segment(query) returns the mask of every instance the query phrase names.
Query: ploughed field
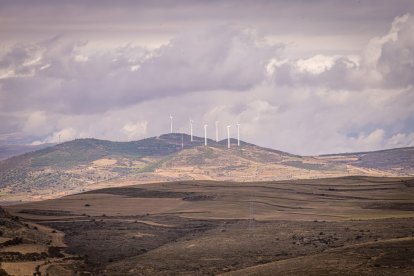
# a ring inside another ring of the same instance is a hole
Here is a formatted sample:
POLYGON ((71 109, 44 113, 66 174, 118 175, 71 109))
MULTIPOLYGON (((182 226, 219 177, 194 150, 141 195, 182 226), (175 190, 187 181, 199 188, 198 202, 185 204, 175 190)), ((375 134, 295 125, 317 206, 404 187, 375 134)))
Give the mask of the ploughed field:
POLYGON ((81 263, 62 263, 62 271, 79 270, 97 275, 169 275, 173 274, 192 275, 212 275, 226 273, 241 275, 291 275, 306 274, 321 275, 331 273, 358 275, 414 275, 414 178, 403 178, 347 177, 343 178, 245 183, 208 181, 183 181, 167 183, 158 183, 97 190, 52 200, 9 206, 7 211, 25 221, 30 221, 65 233, 65 254, 81 257, 81 263))

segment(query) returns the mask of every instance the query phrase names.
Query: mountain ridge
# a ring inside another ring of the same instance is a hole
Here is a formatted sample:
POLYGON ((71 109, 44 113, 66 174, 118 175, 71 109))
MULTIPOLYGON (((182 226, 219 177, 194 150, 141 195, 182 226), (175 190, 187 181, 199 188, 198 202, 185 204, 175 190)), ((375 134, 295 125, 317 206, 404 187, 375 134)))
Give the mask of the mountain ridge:
POLYGON ((173 133, 127 142, 116 142, 91 138, 77 139, 0 161, 0 201, 38 200, 102 187, 162 181, 193 180, 261 181, 331 177, 356 175, 375 176, 405 176, 414 174, 414 148, 386 152, 348 155, 310 156, 300 156, 277 150, 261 147, 241 140, 238 148, 236 139, 231 139, 231 148, 227 149, 227 138, 217 142, 208 138, 208 146, 204 147, 204 138, 194 136, 191 143, 189 134, 173 133))
POLYGON ((405 150, 407 149, 412 150, 410 149, 414 150, 414 147, 398 147, 394 148, 385 149, 366 151, 348 152, 333 153, 325 154, 319 154, 314 156, 322 156, 320 157, 327 156, 334 156, 339 155, 343 156, 348 155, 359 155, 372 153, 377 152, 387 152, 397 150, 405 150))
MULTIPOLYGON (((0 160, 0 162, 8 159, 28 154, 71 143, 78 142, 82 142, 95 141, 104 143, 123 144, 128 144, 135 143, 146 140, 154 139, 158 139, 172 135, 177 136, 177 146, 181 146, 181 135, 189 139, 190 135, 183 133, 172 133, 170 134, 163 134, 159 136, 155 136, 144 138, 139 140, 127 141, 116 141, 94 138, 79 138, 57 144, 50 143, 42 144, 41 148, 38 148, 38 146, 28 146, 30 149, 29 151, 14 155, 8 157, 0 160)), ((240 140, 241 145, 252 145, 271 151, 279 152, 287 154, 294 156, 311 157, 315 156, 320 157, 342 156, 353 155, 360 155, 373 153, 388 152, 398 150, 413 150, 414 152, 414 147, 400 147, 376 150, 349 152, 328 153, 312 155, 305 155, 295 154, 263 146, 261 146, 251 143, 240 140)), ((208 146, 217 146, 217 144, 223 146, 227 146, 227 138, 214 142, 216 141, 208 137, 208 146)), ((197 136, 193 136, 194 142, 193 140, 194 145, 204 145, 204 138, 197 136)), ((231 141, 231 145, 235 146, 237 143, 237 139, 233 138, 230 138, 231 141)), ((15 145, 2 145, 3 149, 9 146, 17 146, 15 145)), ((185 149, 188 145, 188 143, 183 145, 185 149)), ((18 145, 21 146, 26 146, 28 145, 18 145)))

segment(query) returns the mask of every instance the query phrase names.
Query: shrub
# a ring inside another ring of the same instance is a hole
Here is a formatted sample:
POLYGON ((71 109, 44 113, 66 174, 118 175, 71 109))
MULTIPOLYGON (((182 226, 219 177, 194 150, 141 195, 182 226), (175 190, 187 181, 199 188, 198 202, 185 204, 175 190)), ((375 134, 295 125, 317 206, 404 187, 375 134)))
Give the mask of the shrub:
POLYGON ((16 245, 23 243, 23 239, 20 237, 16 237, 11 240, 9 240, 3 243, 3 246, 7 246, 16 245))

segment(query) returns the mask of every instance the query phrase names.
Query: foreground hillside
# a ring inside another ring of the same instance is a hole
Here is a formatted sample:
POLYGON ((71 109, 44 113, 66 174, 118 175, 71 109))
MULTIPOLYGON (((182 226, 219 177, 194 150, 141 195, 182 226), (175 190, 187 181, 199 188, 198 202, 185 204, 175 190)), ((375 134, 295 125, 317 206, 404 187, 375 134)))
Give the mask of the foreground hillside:
MULTIPOLYGON (((28 220, 62 231, 68 247, 64 253, 79 256, 86 266, 76 268, 95 275, 212 275, 230 272, 235 275, 325 275, 332 272, 342 275, 413 275, 414 271, 414 178, 402 178, 344 177, 325 179, 257 182, 181 181, 102 189, 52 200, 9 206, 7 210, 22 220, 28 220)), ((63 269, 74 269, 73 264, 64 264, 63 269)))
POLYGON ((236 147, 236 141, 232 140, 232 149, 227 149, 227 139, 217 143, 209 139, 208 146, 204 146, 204 139, 197 137, 191 143, 189 135, 179 134, 168 134, 131 142, 115 142, 92 139, 80 139, 0 161, 0 202, 7 203, 46 199, 99 188, 152 182, 186 180, 257 181, 319 178, 355 175, 380 176, 404 176, 414 174, 414 156, 412 148, 368 153, 327 156, 303 157, 242 142, 240 147, 236 147))
POLYGON ((7 211, 0 207, 0 275, 53 275, 57 272, 61 275, 70 275, 71 271, 79 268, 82 264, 78 257, 63 252, 66 245, 64 242, 64 233, 45 226, 26 221, 22 221, 19 217, 10 215, 7 211), (63 267, 70 264, 71 270, 63 267))

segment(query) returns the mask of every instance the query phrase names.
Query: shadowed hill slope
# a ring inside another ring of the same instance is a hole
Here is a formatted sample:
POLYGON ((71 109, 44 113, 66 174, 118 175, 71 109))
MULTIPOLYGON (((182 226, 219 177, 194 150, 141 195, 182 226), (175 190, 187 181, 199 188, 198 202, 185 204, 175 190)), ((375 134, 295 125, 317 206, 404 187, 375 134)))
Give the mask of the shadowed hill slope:
POLYGON ((399 148, 376 151, 368 152, 347 153, 341 154, 323 155, 319 157, 354 165, 360 167, 371 168, 386 170, 392 170, 404 172, 409 174, 414 173, 414 147, 407 147, 403 148, 399 148))

